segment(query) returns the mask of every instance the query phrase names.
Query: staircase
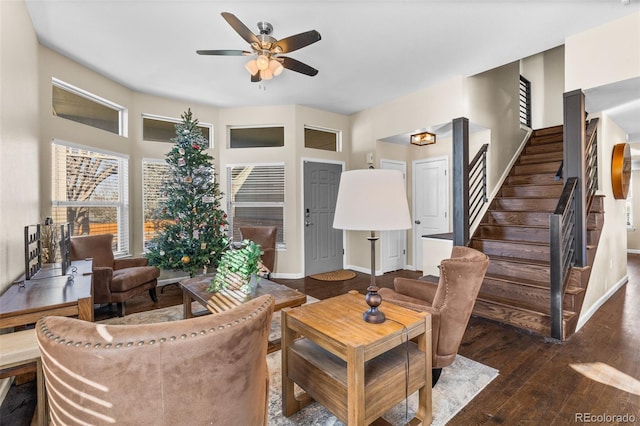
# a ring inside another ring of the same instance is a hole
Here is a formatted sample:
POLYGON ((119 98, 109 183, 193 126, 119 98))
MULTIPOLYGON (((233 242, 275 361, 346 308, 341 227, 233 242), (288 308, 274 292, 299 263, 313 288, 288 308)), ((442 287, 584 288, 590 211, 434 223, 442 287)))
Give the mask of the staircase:
MULTIPOLYGON (((545 336, 550 336, 550 270, 549 215, 554 212, 563 189, 564 181, 555 179, 563 157, 563 125, 534 131, 523 151, 471 239, 470 246, 487 254, 491 261, 474 308, 474 315, 504 323, 545 336)), ((602 197, 595 196, 587 219, 588 227, 588 266, 583 268, 571 268, 569 283, 565 291, 563 320, 564 340, 575 331, 603 221, 602 197)))

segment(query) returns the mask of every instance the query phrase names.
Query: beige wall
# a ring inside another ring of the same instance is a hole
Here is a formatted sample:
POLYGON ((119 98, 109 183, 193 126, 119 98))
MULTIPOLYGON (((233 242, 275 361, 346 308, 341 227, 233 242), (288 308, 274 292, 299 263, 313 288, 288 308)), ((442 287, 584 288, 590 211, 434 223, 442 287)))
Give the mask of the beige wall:
POLYGON ((584 90, 595 87, 640 76, 640 12, 638 12, 588 31, 568 37, 565 43, 565 91, 567 92, 577 89, 584 90))
MULTIPOLYGON (((519 121, 519 83, 520 67, 517 61, 468 78, 466 82, 466 89, 469 106, 467 116, 474 123, 491 130, 488 154, 488 190, 491 194, 508 172, 508 166, 522 145, 526 131, 522 130, 519 121)), ((476 153, 478 148, 470 151, 470 157, 476 153)))
POLYGON ((627 229, 627 248, 629 252, 640 253, 640 169, 632 170, 632 178, 631 189, 629 196, 633 202, 633 208, 632 229, 627 229))
POLYGON ((563 115, 564 69, 564 46, 560 46, 520 60, 520 73, 531 82, 532 128, 537 129, 560 125, 564 122, 563 115))
POLYGON ((0 294, 14 280, 24 274, 24 226, 40 222, 39 206, 40 194, 40 171, 38 165, 39 152, 38 135, 38 43, 25 4, 21 1, 0 1, 0 186, 0 294))
MULTIPOLYGON (((129 159, 130 193, 130 234, 131 254, 142 255, 142 179, 141 164, 143 159, 164 159, 166 153, 172 148, 170 144, 142 140, 142 114, 148 114, 178 119, 189 107, 200 122, 213 125, 213 146, 209 151, 213 157, 222 191, 226 193, 226 164, 259 163, 285 163, 286 204, 285 219, 286 249, 278 251, 276 270, 279 277, 302 277, 304 272, 304 251, 302 227, 302 159, 347 163, 350 140, 349 117, 299 106, 283 106, 222 109, 134 92, 44 47, 40 47, 40 119, 41 129, 40 186, 43 194, 51 194, 51 141, 55 139, 126 155, 129 159), (128 109, 128 137, 123 137, 51 115, 51 82, 52 76, 94 94, 103 97, 128 109), (228 126, 254 126, 282 124, 285 128, 285 146, 280 148, 240 149, 228 149, 228 126), (304 125, 340 131, 343 147, 342 152, 331 152, 304 148, 304 125)), ((40 200, 40 208, 43 216, 50 212, 50 197, 44 195, 40 200)), ((226 208, 226 195, 222 205, 226 208)))
MULTIPOLYGON (((640 76, 640 13, 636 13, 601 26, 567 38, 565 42, 565 91, 593 88, 640 76)), ((605 219, 599 247, 595 258, 589 285, 579 321, 579 326, 585 323, 593 313, 627 277, 626 262, 627 236, 625 217, 625 200, 613 200, 611 185, 611 157, 613 145, 625 141, 625 134, 607 115, 597 111, 590 111, 590 116, 601 116, 598 132, 599 192, 605 195, 605 219)))
POLYGON ((624 141, 625 135, 624 131, 605 115, 601 114, 598 129, 598 142, 599 194, 605 195, 604 204, 605 218, 599 244, 595 258, 587 292, 584 301, 580 321, 584 321, 583 317, 592 314, 592 309, 597 307, 619 284, 625 280, 627 272, 626 240, 627 234, 625 216, 625 200, 615 200, 613 196, 611 178, 611 157, 614 144, 624 141))

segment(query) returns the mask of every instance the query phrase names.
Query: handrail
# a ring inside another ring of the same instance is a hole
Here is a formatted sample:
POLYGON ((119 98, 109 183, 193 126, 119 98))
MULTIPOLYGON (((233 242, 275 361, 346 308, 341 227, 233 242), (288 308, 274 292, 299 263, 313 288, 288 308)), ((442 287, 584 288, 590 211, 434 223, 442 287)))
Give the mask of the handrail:
POLYGON ((585 161, 586 167, 585 173, 586 179, 585 185, 586 195, 586 213, 589 212, 593 198, 598 188, 598 177, 597 138, 597 127, 599 119, 595 118, 590 120, 587 126, 586 133, 585 161))
POLYGON ((469 164, 468 180, 469 184, 469 206, 470 218, 469 225, 473 224, 480 213, 484 204, 488 202, 487 191, 487 155, 489 144, 484 144, 477 153, 469 164))
POLYGON ((550 292, 551 336, 559 340, 563 340, 563 303, 564 295, 568 282, 570 268, 575 264, 575 241, 574 232, 575 222, 574 217, 576 206, 575 200, 578 178, 573 177, 567 179, 554 213, 550 215, 550 292))

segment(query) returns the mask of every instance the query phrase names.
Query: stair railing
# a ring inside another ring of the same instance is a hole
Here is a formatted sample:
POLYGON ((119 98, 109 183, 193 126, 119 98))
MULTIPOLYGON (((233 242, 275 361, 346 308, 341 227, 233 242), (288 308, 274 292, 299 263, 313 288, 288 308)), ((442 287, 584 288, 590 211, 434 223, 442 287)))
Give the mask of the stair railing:
POLYGON ((469 165, 469 196, 470 224, 473 224, 482 210, 483 205, 488 202, 487 191, 487 153, 489 144, 484 144, 477 153, 469 165))
POLYGON ((572 177, 567 180, 555 211, 550 216, 550 295, 551 336, 559 340, 563 340, 563 303, 565 290, 568 284, 570 268, 575 264, 575 229, 576 193, 578 178, 572 177))
POLYGON ((586 176, 586 215, 590 211, 591 205, 599 184, 598 180, 597 133, 597 126, 599 119, 595 118, 590 120, 586 129, 586 141, 587 141, 585 150, 586 176))

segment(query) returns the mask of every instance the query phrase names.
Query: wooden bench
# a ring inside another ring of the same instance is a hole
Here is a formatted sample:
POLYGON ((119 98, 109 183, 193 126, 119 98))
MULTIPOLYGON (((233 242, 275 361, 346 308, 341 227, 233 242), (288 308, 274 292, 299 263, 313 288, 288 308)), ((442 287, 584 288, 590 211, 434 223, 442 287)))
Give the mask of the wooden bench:
POLYGON ((35 372, 37 384, 37 407, 36 412, 38 425, 45 425, 45 399, 44 378, 42 373, 42 369, 40 352, 34 328, 27 330, 4 334, 0 335, 0 379, 14 376, 22 374, 35 372))

